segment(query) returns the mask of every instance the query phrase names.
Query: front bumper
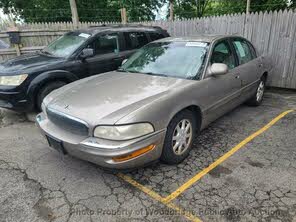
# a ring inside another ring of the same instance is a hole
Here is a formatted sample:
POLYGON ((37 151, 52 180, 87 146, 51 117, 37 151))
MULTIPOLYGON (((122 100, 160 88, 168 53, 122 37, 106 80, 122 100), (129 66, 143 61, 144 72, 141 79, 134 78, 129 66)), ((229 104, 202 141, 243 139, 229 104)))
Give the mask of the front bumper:
POLYGON ((0 107, 17 111, 25 112, 26 111, 30 111, 33 107, 32 103, 30 101, 25 92, 21 92, 8 90, 4 89, 0 89, 0 107))
POLYGON ((105 168, 120 169, 132 169, 146 165, 160 158, 164 141, 166 130, 157 131, 152 134, 135 139, 126 141, 113 141, 84 136, 79 136, 66 131, 49 121, 43 113, 40 113, 36 118, 36 122, 44 136, 49 136, 61 140, 65 151, 70 155, 96 164, 105 168), (155 145, 155 148, 146 153, 131 159, 120 162, 116 162, 111 158, 127 155, 150 145, 155 145))

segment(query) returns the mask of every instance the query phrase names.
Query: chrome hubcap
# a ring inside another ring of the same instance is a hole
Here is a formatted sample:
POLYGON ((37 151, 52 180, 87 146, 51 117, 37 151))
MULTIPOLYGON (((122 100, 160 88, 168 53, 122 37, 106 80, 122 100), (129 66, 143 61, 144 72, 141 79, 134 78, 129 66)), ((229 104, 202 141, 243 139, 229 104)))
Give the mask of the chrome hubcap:
POLYGON ((257 91, 256 98, 258 102, 262 100, 264 92, 264 83, 265 82, 261 81, 258 87, 257 91))
POLYGON ((185 119, 183 119, 177 124, 174 130, 173 135, 172 144, 173 150, 176 155, 182 155, 189 147, 192 140, 192 125, 189 120, 185 119))

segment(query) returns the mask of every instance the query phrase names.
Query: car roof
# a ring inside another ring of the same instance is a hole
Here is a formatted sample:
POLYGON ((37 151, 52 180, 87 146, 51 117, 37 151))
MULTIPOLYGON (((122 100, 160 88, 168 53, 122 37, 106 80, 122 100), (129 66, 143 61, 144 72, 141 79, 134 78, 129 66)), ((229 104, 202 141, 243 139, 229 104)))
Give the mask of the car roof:
POLYGON ((88 28, 76 30, 75 32, 87 33, 88 34, 95 35, 101 32, 106 31, 162 31, 164 30, 160 27, 156 26, 152 26, 134 25, 103 25, 99 26, 92 26, 88 28))
POLYGON ((211 43, 217 40, 226 38, 233 37, 243 38, 244 37, 233 35, 217 35, 211 34, 213 35, 208 34, 210 35, 200 35, 185 37, 171 37, 160 39, 154 42, 196 42, 204 42, 211 43))

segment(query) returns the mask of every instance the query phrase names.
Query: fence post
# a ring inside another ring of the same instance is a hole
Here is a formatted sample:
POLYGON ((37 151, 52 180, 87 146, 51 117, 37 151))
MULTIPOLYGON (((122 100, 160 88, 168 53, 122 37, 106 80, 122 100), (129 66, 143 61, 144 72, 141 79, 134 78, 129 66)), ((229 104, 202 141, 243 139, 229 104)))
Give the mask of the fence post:
POLYGON ((75 28, 78 28, 79 20, 77 8, 76 1, 74 0, 70 0, 70 4, 72 16, 72 21, 75 28))
POLYGON ((249 14, 250 10, 250 6, 251 0, 247 0, 246 13, 247 14, 249 14))
POLYGON ((126 8, 121 8, 121 16, 122 24, 127 24, 127 17, 126 8))
POLYGON ((170 21, 173 21, 174 19, 174 2, 173 1, 175 0, 170 0, 169 6, 170 8, 170 21))

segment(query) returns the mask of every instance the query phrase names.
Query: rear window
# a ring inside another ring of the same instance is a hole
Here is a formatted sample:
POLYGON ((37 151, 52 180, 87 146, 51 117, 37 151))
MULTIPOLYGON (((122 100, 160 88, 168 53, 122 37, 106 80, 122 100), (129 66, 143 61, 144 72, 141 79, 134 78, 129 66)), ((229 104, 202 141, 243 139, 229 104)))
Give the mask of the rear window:
POLYGON ((124 33, 126 42, 126 48, 129 49, 135 49, 140 48, 145 45, 149 42, 147 38, 146 33, 142 32, 127 32, 129 33, 124 33))

